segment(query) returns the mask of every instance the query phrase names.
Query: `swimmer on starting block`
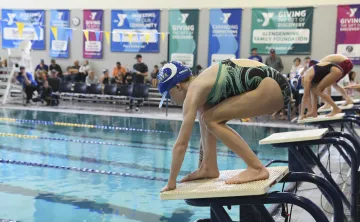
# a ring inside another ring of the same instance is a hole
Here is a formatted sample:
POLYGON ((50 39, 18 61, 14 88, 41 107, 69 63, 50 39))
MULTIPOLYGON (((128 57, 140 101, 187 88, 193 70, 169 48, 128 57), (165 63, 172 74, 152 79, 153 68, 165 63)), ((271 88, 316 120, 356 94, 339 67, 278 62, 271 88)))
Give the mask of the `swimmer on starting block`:
POLYGON ((183 106, 183 122, 172 152, 172 161, 170 175, 167 185, 163 188, 162 192, 176 189, 176 180, 185 156, 194 123, 198 113, 201 130, 201 144, 203 148, 203 159, 198 170, 184 177, 181 182, 206 178, 217 178, 219 174, 217 163, 216 142, 217 138, 244 160, 247 165, 247 169, 234 177, 226 180, 226 184, 237 184, 269 178, 269 173, 241 136, 225 123, 229 120, 254 117, 273 113, 281 109, 289 103, 291 96, 291 90, 287 81, 278 71, 257 61, 245 59, 235 59, 233 60, 225 60, 213 65, 205 70, 198 76, 194 77, 190 69, 178 62, 171 62, 165 65, 160 71, 158 77, 159 82, 158 89, 163 96, 160 103, 160 108, 166 98, 170 98, 178 104, 183 106))
POLYGON ((353 66, 351 62, 347 57, 340 55, 334 54, 336 55, 330 55, 321 60, 321 62, 314 62, 314 65, 308 69, 303 77, 302 83, 304 88, 304 93, 301 106, 300 120, 305 118, 304 113, 306 107, 309 111, 305 117, 317 117, 317 113, 318 95, 324 100, 325 104, 329 104, 333 109, 331 113, 326 116, 332 116, 336 114, 341 112, 341 110, 335 103, 330 96, 330 95, 323 92, 327 87, 333 86, 345 97, 347 102, 343 105, 351 104, 353 103, 351 98, 347 94, 345 90, 341 87, 337 85, 337 82, 345 76, 349 72, 350 72, 353 66), (334 62, 326 62, 330 60, 334 62))
MULTIPOLYGON (((329 62, 338 65, 342 68, 343 72, 343 77, 345 77, 345 75, 349 74, 353 68, 353 64, 349 58, 343 55, 339 54, 333 54, 326 56, 319 61, 321 62, 329 62)), ((341 106, 345 106, 350 104, 354 104, 352 99, 343 88, 338 85, 337 83, 340 79, 335 83, 331 85, 336 91, 342 95, 346 102, 341 106)), ((327 109, 331 107, 331 105, 325 102, 325 104, 319 109, 327 109)), ((325 92, 330 96, 331 96, 331 86, 326 88, 325 92)))

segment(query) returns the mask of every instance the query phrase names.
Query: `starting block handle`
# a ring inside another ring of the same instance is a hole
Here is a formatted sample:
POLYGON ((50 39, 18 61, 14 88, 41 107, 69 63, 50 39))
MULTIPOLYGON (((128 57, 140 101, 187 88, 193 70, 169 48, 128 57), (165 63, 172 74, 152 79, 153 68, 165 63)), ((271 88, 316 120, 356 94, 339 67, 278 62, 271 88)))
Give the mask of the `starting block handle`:
POLYGON ((271 165, 275 163, 289 163, 289 161, 281 160, 273 160, 269 162, 268 162, 265 167, 269 167, 271 165))
POLYGON ((334 187, 326 180, 314 174, 301 172, 291 172, 283 178, 280 182, 307 182, 312 183, 316 185, 322 190, 325 191, 330 198, 332 206, 333 206, 334 214, 334 221, 344 221, 344 210, 341 198, 340 196, 334 187))

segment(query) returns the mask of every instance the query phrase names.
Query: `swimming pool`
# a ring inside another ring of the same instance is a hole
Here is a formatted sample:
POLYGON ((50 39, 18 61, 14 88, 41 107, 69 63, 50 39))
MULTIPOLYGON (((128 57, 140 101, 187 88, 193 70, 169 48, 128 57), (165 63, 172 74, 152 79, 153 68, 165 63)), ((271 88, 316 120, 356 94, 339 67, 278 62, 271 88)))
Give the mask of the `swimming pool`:
MULTIPOLYGON (((17 164, 0 163, 0 219, 9 219, 23 221, 83 221, 142 221, 147 222, 164 221, 180 222, 191 221, 209 216, 209 208, 192 208, 181 201, 160 201, 159 192, 166 183, 170 169, 172 147, 182 122, 175 121, 76 114, 18 110, 2 110, 0 116, 1 159, 16 160, 17 164), (37 166, 25 165, 30 162, 37 166)), ((275 128, 233 125, 234 129, 246 140, 264 164, 273 159, 287 159, 287 151, 258 145, 259 140, 275 132, 288 131, 288 128, 275 128)), ((197 168, 200 132, 198 124, 197 123, 178 179, 197 168)), ((222 144, 218 142, 218 162, 220 170, 244 168, 244 163, 222 144)), ((232 209, 232 215, 237 215, 237 209, 232 209)))

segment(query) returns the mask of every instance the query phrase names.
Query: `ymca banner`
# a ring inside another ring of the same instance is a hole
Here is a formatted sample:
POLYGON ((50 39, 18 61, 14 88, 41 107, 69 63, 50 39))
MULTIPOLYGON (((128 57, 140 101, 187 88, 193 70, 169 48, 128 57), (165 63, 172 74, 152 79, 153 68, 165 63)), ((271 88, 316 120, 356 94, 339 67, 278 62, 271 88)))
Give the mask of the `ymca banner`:
POLYGON ((112 10, 111 15, 111 32, 112 30, 111 39, 111 52, 159 52, 159 40, 160 16, 160 10, 112 10))
POLYGON ((313 7, 307 7, 303 8, 261 8, 252 10, 252 27, 251 48, 257 48, 259 54, 268 54, 271 49, 275 49, 277 54, 293 55, 296 54, 311 54, 311 48, 312 27, 313 19, 313 7))
POLYGON ((50 13, 50 56, 53 58, 69 58, 69 38, 68 34, 69 32, 67 28, 69 28, 70 12, 69 10, 51 10, 50 13))
POLYGON ((240 44, 241 19, 242 15, 242 9, 210 9, 210 18, 209 41, 208 66, 219 62, 226 59, 230 59, 239 58, 240 44))
POLYGON ((345 55, 351 59, 354 64, 359 65, 360 63, 360 5, 343 5, 338 7, 337 21, 336 38, 336 53, 345 55))
POLYGON ((198 33, 199 21, 199 10, 169 10, 169 33, 170 31, 169 40, 169 57, 170 61, 178 61, 184 63, 186 66, 194 68, 196 66, 197 58, 198 33))
POLYGON ((22 41, 26 40, 30 40, 32 44, 32 49, 37 50, 41 50, 45 49, 45 35, 44 31, 45 19, 45 10, 16 10, 2 9, 2 48, 17 48, 22 41))
POLYGON ((103 44, 102 46, 103 38, 103 10, 84 10, 83 13, 84 26, 83 27, 84 31, 83 32, 83 58, 92 59, 102 59, 103 57, 103 44))

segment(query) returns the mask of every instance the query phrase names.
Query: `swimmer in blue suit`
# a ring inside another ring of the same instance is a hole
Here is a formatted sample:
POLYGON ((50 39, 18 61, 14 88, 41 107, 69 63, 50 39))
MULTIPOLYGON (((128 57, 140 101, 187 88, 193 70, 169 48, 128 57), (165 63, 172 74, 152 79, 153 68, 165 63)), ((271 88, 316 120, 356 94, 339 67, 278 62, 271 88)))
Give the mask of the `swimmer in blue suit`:
POLYGON ((176 189, 176 180, 184 159, 195 120, 198 114, 201 132, 201 145, 203 149, 203 157, 199 169, 183 178, 182 182, 206 178, 217 178, 219 174, 217 162, 216 145, 217 139, 221 141, 246 162, 247 169, 225 182, 229 184, 237 184, 266 179, 270 174, 240 135, 226 124, 229 120, 253 117, 270 114, 280 110, 289 103, 291 96, 290 85, 282 75, 274 69, 254 60, 241 59, 222 61, 208 68, 195 78, 190 69, 178 62, 172 62, 165 65, 160 71, 158 77, 159 82, 158 89, 163 96, 160 104, 160 108, 167 97, 183 107, 183 122, 177 139, 173 148, 170 176, 167 185, 163 188, 162 192, 176 189))

